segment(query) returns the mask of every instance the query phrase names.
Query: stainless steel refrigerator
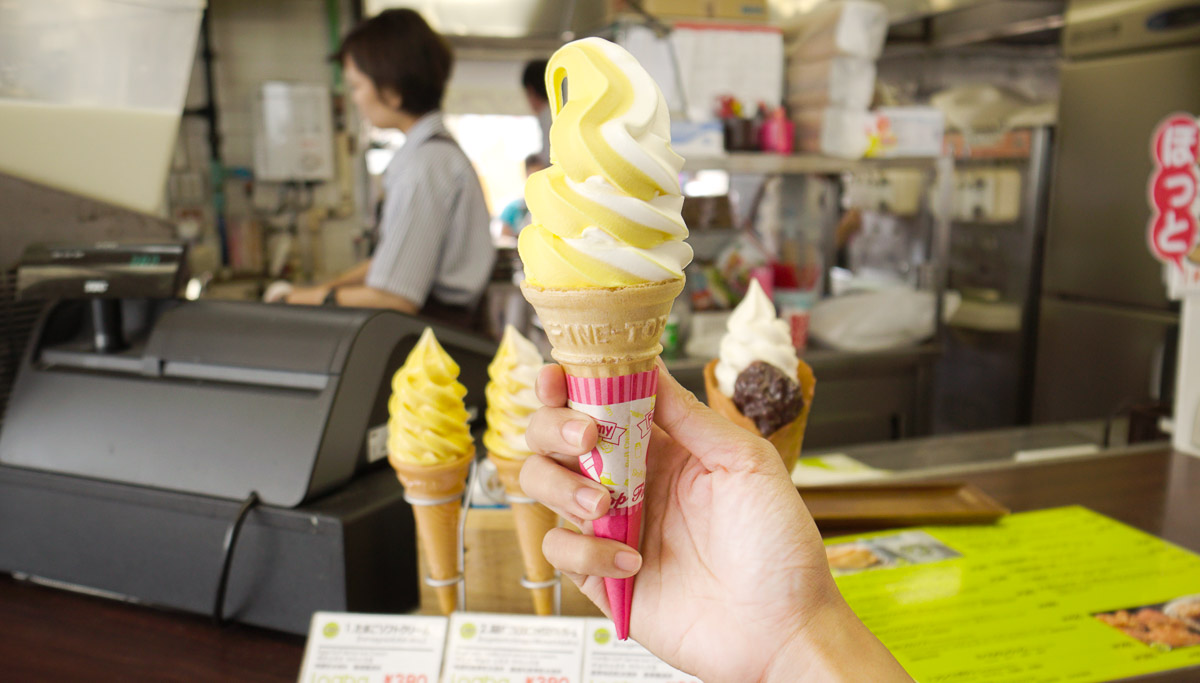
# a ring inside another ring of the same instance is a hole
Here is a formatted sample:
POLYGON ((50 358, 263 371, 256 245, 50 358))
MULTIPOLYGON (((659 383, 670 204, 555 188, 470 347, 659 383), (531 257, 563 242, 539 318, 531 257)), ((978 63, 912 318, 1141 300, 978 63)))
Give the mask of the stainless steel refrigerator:
POLYGON ((1170 398, 1179 309, 1167 299, 1162 266, 1148 252, 1146 233, 1148 219, 1147 184, 1152 170, 1151 139, 1157 124, 1169 114, 1182 111, 1200 116, 1200 3, 1181 0, 1075 0, 1069 4, 1063 36, 1060 109, 1045 247, 1033 400, 1033 421, 1048 422, 1108 416, 1124 402, 1170 398))

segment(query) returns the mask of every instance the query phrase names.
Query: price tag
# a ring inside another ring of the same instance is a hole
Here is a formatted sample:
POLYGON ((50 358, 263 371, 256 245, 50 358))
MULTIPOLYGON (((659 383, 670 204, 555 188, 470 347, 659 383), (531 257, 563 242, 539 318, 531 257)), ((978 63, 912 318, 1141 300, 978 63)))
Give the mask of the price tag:
POLYGON ((319 612, 313 615, 299 680, 300 683, 438 683, 447 629, 447 618, 431 616, 397 616, 319 612))
POLYGON ((606 619, 587 619, 587 635, 584 647, 583 680, 592 683, 701 683, 700 679, 680 671, 665 663, 632 639, 621 641, 616 639, 612 622, 606 619))
POLYGON ((585 620, 580 618, 559 618, 477 613, 457 613, 451 616, 444 675, 445 683, 581 683, 580 673, 585 625, 585 620))

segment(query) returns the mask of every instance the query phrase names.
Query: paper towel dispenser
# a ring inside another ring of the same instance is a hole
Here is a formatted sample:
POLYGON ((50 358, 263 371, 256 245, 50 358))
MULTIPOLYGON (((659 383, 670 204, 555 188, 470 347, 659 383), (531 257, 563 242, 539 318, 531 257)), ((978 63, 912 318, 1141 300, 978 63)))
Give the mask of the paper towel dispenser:
MULTIPOLYGON (((93 342, 88 300, 49 303, 35 329, 18 372, 0 439, 0 464, 230 499, 244 499, 254 490, 265 504, 291 508, 340 486, 368 465, 366 442, 367 429, 385 424, 391 378, 427 324, 426 320, 389 311, 232 302, 129 299, 121 301, 124 349, 100 353, 93 342)), ((436 326, 438 338, 460 365, 469 403, 482 416, 486 367, 496 348, 491 341, 463 332, 436 326)))

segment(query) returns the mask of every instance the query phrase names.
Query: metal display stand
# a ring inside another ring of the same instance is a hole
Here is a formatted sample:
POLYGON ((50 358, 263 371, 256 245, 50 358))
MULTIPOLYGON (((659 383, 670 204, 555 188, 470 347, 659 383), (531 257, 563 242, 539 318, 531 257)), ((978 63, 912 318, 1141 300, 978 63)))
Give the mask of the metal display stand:
MULTIPOLYGON (((462 496, 462 505, 457 535, 457 565, 458 575, 449 579, 440 580, 427 576, 422 579, 426 585, 433 587, 456 585, 458 595, 456 611, 468 612, 465 570, 465 546, 466 530, 474 491, 480 475, 479 460, 473 460, 468 475, 466 488, 462 496)), ((533 582, 523 575, 520 581, 522 587, 530 590, 553 587, 553 616, 562 616, 562 596, 561 573, 556 571, 553 579, 541 582, 533 582)), ((537 503, 533 499, 505 495, 509 504, 522 503, 537 503)), ((415 501, 405 498, 411 504, 441 504, 449 501, 415 501)))

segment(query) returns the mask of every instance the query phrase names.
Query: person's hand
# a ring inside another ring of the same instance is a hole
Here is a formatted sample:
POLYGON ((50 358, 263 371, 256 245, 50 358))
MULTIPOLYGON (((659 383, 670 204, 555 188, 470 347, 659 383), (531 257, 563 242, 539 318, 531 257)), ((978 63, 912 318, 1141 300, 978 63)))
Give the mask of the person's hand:
POLYGON ((290 304, 318 306, 323 304, 325 299, 329 292, 329 288, 325 286, 313 286, 311 287, 297 287, 287 294, 285 301, 290 304))
POLYGON ((585 536, 560 527, 546 534, 542 548, 548 560, 576 583, 589 598, 609 614, 602 578, 636 576, 631 617, 631 636, 670 664, 710 681, 833 679, 845 676, 858 680, 909 680, 903 670, 846 606, 834 584, 817 529, 772 446, 715 414, 676 382, 661 366, 654 422, 647 458, 647 481, 641 554, 619 542, 591 536, 591 520, 603 517, 610 504, 608 489, 579 473, 578 456, 589 452, 597 440, 596 426, 588 416, 566 408, 566 384, 561 366, 546 366, 538 377, 537 392, 545 406, 534 414, 526 438, 533 453, 521 471, 522 489, 585 531, 585 536))
POLYGON ((276 280, 266 287, 262 300, 266 303, 282 303, 286 301, 286 297, 294 290, 294 286, 290 283, 284 280, 276 280))

